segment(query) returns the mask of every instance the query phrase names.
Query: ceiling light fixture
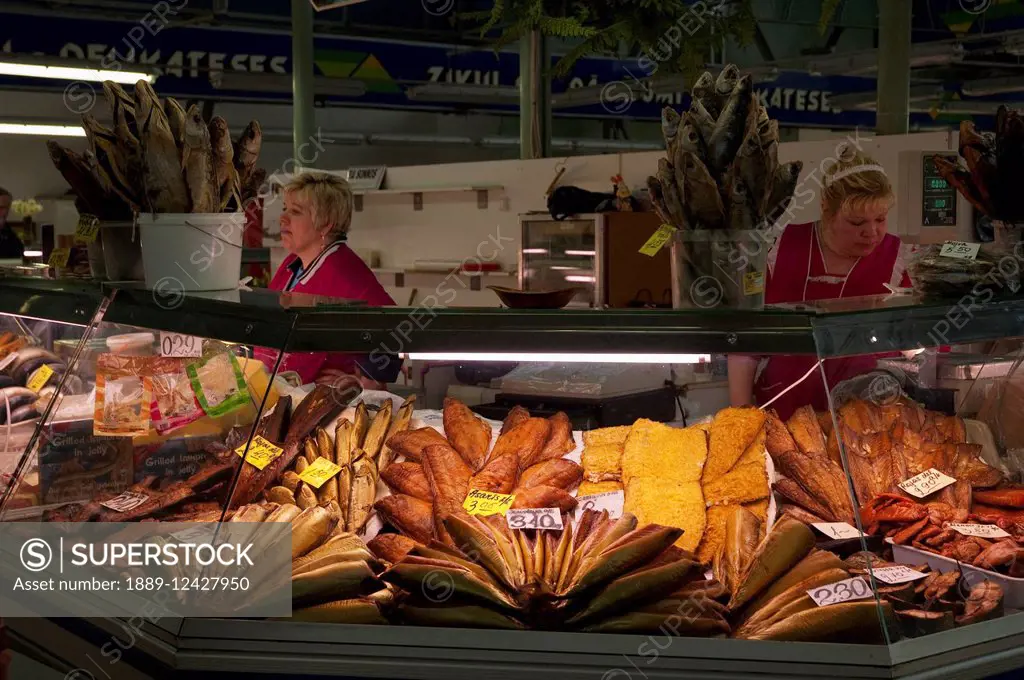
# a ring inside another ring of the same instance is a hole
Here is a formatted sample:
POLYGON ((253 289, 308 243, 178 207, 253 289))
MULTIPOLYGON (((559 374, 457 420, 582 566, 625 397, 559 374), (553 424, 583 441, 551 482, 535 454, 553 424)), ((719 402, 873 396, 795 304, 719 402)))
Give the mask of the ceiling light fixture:
POLYGON ((33 124, 11 123, 0 123, 0 134, 19 135, 54 136, 65 137, 86 137, 85 130, 80 126, 66 125, 33 124))
POLYGON ((154 76, 150 73, 135 71, 122 71, 106 70, 84 67, 68 66, 69 60, 55 60, 43 58, 36 58, 24 55, 1 55, 0 60, 0 75, 78 81, 102 82, 108 80, 123 84, 133 84, 139 80, 154 81, 154 76))

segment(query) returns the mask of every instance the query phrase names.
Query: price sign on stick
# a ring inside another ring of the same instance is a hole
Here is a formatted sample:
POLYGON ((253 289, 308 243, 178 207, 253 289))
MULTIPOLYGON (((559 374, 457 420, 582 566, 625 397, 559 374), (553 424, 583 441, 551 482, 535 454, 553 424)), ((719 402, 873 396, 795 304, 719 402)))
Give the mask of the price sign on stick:
POLYGON ((87 243, 91 243, 95 242, 99 231, 99 219, 95 216, 87 214, 81 214, 78 220, 75 233, 75 239, 87 243))
POLYGON ((116 497, 100 504, 119 513, 127 512, 145 503, 149 499, 148 495, 127 491, 116 497))
POLYGON ((617 491, 607 492, 598 494, 582 496, 578 498, 578 504, 574 514, 574 522, 578 522, 579 520, 587 510, 591 510, 598 511, 607 510, 609 514, 609 519, 618 519, 622 516, 624 501, 624 493, 621 489, 617 491))
POLYGON ((1008 538, 1010 534, 996 525, 989 525, 962 523, 950 523, 945 526, 963 535, 991 539, 1008 538))
POLYGON ((245 461, 260 470, 262 470, 283 453, 283 449, 278 447, 268 440, 261 436, 257 435, 252 440, 247 453, 245 444, 243 444, 236 449, 236 453, 240 456, 245 456, 245 461))
POLYGON ((862 576, 852 578, 808 590, 807 593, 819 607, 842 603, 853 600, 866 599, 872 597, 872 591, 868 583, 862 576))
POLYGON ((890 584, 897 584, 904 583, 920 579, 926 577, 927 575, 904 565, 895 565, 895 566, 876 568, 871 569, 872 575, 878 580, 890 584))
POLYGON ((813 523, 812 526, 819 531, 829 537, 836 540, 841 540, 859 538, 864 535, 849 523, 813 523))
POLYGON ((535 509, 523 509, 507 510, 506 517, 510 529, 559 530, 563 530, 561 511, 557 508, 539 508, 535 509))
POLYGON ((946 257, 955 259, 976 260, 980 249, 980 243, 970 243, 958 241, 946 241, 943 245, 940 251, 940 257, 946 257))
POLYGON ((341 471, 341 467, 325 458, 318 458, 299 475, 300 480, 309 484, 315 488, 320 490, 324 483, 335 476, 341 471))
POLYGON ((66 268, 70 257, 70 248, 54 248, 51 252, 50 256, 48 260, 48 266, 56 268, 66 268))
POLYGON ((667 224, 663 224, 650 238, 641 248, 639 253, 652 257, 658 253, 669 241, 677 230, 674 226, 667 224))
POLYGON ((497 514, 503 514, 510 510, 515 498, 514 494, 503 494, 471 489, 464 502, 463 507, 470 515, 481 515, 485 516, 497 514))
POLYGON ((934 468, 931 468, 897 485, 909 494, 918 498, 924 498, 935 492, 940 490, 958 481, 934 468))

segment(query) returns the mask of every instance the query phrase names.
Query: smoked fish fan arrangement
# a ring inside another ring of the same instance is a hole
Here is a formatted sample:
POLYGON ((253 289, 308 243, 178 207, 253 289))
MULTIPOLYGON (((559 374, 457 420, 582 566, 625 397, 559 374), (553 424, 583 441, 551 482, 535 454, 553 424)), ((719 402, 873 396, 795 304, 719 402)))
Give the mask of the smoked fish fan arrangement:
POLYGON ((561 411, 548 418, 531 417, 527 410, 520 408, 511 410, 492 448, 492 428, 459 400, 447 398, 443 410, 444 435, 430 427, 393 432, 384 443, 396 456, 403 456, 404 460, 381 467, 380 476, 392 493, 373 505, 384 521, 418 542, 427 543, 435 539, 451 548, 456 545, 448 533, 446 519, 453 514, 464 514, 463 505, 471 490, 514 495, 513 508, 558 508, 563 512, 572 512, 578 503, 570 492, 583 480, 583 469, 576 463, 562 457, 575 448, 570 419, 561 411))
POLYGON ((960 123, 959 147, 960 163, 954 162, 942 156, 934 157, 935 166, 944 179, 961 193, 972 205, 989 218, 1009 223, 1024 223, 1024 206, 1019 197, 1020 178, 1024 172, 1024 115, 1001 104, 996 113, 995 132, 979 132, 972 121, 966 120, 960 123))
POLYGON ((81 154, 53 141, 46 142, 51 160, 78 198, 80 209, 103 220, 127 220, 135 213, 211 213, 240 210, 246 200, 256 195, 265 176, 256 166, 262 143, 262 131, 257 121, 251 121, 236 139, 232 140, 227 122, 218 115, 205 122, 198 104, 186 109, 173 98, 159 99, 148 81, 140 80, 131 93, 112 81, 103 82, 103 91, 112 113, 109 126, 88 113, 81 116, 89 148, 81 154))
POLYGON ((725 617, 724 590, 718 582, 705 580, 692 555, 674 546, 682 530, 654 525, 638 527, 636 518, 626 512, 619 520, 610 520, 606 511, 587 510, 574 528, 567 519, 563 531, 510 530, 503 517, 448 516, 443 524, 457 547, 447 546, 435 540, 425 544, 392 534, 379 535, 369 545, 379 558, 392 563, 379 578, 400 589, 394 614, 400 622, 417 625, 630 633, 660 631, 670 620, 675 635, 702 636, 728 634, 730 629, 725 617))

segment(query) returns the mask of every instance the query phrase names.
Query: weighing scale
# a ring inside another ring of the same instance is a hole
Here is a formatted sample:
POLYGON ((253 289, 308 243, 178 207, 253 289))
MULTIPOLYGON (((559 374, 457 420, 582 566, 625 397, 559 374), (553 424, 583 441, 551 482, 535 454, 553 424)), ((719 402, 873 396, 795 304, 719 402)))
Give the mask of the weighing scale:
POLYGON ((933 160, 934 156, 942 156, 955 163, 959 160, 958 154, 948 149, 927 151, 903 151, 899 153, 899 197, 896 207, 898 212, 897 233, 905 242, 919 244, 936 244, 951 240, 971 242, 977 241, 974 226, 974 212, 970 203, 938 173, 933 160))

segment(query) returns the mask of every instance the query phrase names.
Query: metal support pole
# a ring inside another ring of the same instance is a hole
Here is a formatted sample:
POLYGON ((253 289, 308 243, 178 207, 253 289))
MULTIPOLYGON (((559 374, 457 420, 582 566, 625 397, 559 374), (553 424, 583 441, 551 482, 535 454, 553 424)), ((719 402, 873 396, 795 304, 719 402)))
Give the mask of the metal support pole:
POLYGON ((293 115, 293 150, 295 162, 305 167, 315 167, 317 159, 305 159, 300 156, 300 146, 315 135, 314 86, 313 13, 313 9, 309 0, 291 0, 292 21, 293 115))
POLYGON ((550 82, 547 73, 549 62, 546 38, 540 32, 535 30, 522 38, 520 48, 520 136, 521 158, 526 159, 547 157, 551 155, 551 107, 550 82))
POLYGON ((878 133, 884 135, 907 134, 909 127, 909 108, 912 11, 912 0, 887 0, 879 2, 879 36, 877 98, 877 117, 876 128, 878 133))

